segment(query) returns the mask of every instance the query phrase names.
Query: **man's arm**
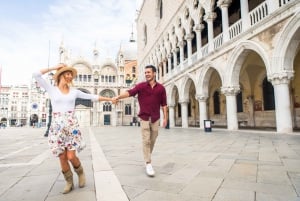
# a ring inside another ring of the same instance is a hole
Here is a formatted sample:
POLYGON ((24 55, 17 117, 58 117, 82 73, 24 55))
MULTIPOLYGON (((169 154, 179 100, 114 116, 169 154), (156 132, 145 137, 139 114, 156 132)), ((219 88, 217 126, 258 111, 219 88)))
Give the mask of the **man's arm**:
POLYGON ((167 109, 167 105, 163 106, 162 110, 163 108, 163 123, 162 127, 165 128, 167 124, 168 120, 168 114, 167 109))
POLYGON ((117 96, 112 99, 118 100, 126 98, 130 96, 130 95, 128 91, 126 91, 117 96))

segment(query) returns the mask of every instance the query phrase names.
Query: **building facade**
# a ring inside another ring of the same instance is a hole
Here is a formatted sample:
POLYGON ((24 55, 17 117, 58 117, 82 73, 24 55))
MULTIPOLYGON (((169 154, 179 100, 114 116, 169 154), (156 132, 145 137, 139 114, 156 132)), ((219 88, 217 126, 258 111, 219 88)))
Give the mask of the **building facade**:
POLYGON ((20 86, 2 86, 0 96, 0 114, 1 124, 6 127, 23 126, 29 125, 35 127, 45 126, 46 122, 46 113, 47 115, 46 106, 46 97, 45 92, 38 87, 34 81, 31 86, 24 85, 20 86))
MULTIPOLYGON (((93 51, 93 60, 89 61, 81 57, 71 57, 66 49, 62 44, 60 47, 60 62, 65 63, 70 66, 74 67, 77 71, 77 76, 74 80, 74 87, 79 89, 87 93, 97 94, 103 96, 110 97, 114 97, 127 90, 135 84, 138 73, 137 60, 137 48, 135 40, 128 43, 121 44, 115 60, 110 58, 99 60, 99 51, 95 48, 93 51)), ((136 110, 137 110, 135 97, 120 101, 118 105, 114 105, 110 102, 92 102, 88 100, 82 100, 78 99, 76 102, 76 114, 79 120, 81 126, 86 126, 92 125, 95 126, 102 126, 109 125, 113 126, 126 125, 130 125, 136 120, 136 110)))
POLYGON ((243 127, 252 128, 272 128, 280 132, 292 132, 300 127, 300 17, 300 0, 164 0, 144 0, 137 19, 137 27, 138 63, 140 67, 150 63, 158 67, 158 80, 166 86, 168 99, 170 127, 176 126, 185 128, 193 126, 204 128, 204 120, 213 120, 214 126, 225 127, 230 130, 236 130, 243 127))

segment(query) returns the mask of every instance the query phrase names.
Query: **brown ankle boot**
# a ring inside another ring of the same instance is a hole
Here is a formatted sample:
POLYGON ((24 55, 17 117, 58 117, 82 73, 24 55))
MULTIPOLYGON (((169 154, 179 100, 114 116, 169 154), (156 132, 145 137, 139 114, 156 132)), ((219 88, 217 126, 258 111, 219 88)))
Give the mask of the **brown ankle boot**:
POLYGON ((68 170, 68 171, 64 173, 65 172, 62 172, 66 181, 66 184, 64 188, 63 194, 69 193, 73 188, 74 187, 73 180, 73 174, 71 170, 68 170))
POLYGON ((81 188, 85 186, 86 179, 85 176, 82 165, 81 164, 78 168, 74 168, 74 169, 78 176, 79 180, 79 187, 81 188))

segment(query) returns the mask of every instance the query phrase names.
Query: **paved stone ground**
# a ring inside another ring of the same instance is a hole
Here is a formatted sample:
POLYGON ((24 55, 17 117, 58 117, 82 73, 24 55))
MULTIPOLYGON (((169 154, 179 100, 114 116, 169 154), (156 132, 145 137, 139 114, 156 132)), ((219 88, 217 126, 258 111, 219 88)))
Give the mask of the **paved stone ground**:
POLYGON ((70 193, 65 195, 61 193, 65 183, 63 176, 60 171, 60 167, 58 158, 53 157, 48 149, 47 138, 44 137, 45 129, 19 128, 0 129, 0 201, 68 201, 66 200, 78 201, 82 200, 87 201, 96 201, 95 186, 92 163, 91 156, 91 147, 89 142, 89 138, 87 138, 87 149, 79 154, 86 173, 87 179, 87 184, 85 188, 78 189, 77 175, 74 175, 75 189, 70 193))
POLYGON ((104 153, 127 195, 131 201, 239 201, 300 201, 300 135, 281 134, 258 131, 250 131, 228 132, 227 130, 215 129, 210 133, 206 133, 199 129, 161 129, 154 151, 152 161, 157 175, 153 178, 146 177, 142 155, 140 129, 139 127, 110 127, 108 128, 93 128, 96 137, 104 153))
POLYGON ((60 171, 58 159, 51 155, 47 144, 47 139, 43 136, 45 128, 14 128, 0 129, 0 201, 125 201, 249 201, 300 201, 300 133, 288 134, 279 134, 270 132, 250 131, 229 132, 225 130, 213 128, 212 133, 206 133, 199 129, 161 129, 153 155, 153 165, 156 171, 156 175, 153 179, 146 175, 142 154, 140 127, 113 127, 83 128, 87 143, 87 148, 79 154, 87 176, 87 184, 85 188, 79 189, 77 183, 77 176, 74 177, 75 188, 71 193, 64 195, 61 192, 65 184, 63 177, 60 171))

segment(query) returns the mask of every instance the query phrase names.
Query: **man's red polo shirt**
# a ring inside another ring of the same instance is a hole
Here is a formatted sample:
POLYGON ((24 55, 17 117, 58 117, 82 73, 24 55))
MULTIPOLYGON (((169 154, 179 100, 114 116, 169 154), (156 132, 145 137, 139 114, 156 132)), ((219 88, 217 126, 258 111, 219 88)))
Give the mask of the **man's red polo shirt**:
POLYGON ((140 107, 140 111, 138 115, 142 120, 149 120, 150 117, 151 119, 152 124, 160 118, 160 107, 162 106, 166 106, 167 104, 166 95, 166 91, 163 85, 159 83, 156 82, 155 86, 152 88, 148 82, 143 82, 138 84, 133 88, 129 90, 128 91, 131 97, 132 96, 138 95, 138 99, 140 107))

